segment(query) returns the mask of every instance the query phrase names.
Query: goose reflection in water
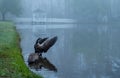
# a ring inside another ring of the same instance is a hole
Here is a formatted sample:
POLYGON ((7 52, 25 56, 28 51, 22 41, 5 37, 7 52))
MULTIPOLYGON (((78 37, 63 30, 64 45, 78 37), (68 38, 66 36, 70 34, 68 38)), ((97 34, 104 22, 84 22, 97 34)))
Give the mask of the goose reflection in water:
POLYGON ((50 39, 46 38, 41 39, 43 38, 38 38, 36 41, 35 46, 34 44, 35 53, 31 53, 28 58, 28 64, 30 68, 38 70, 38 69, 42 69, 42 67, 43 67, 49 70, 57 72, 57 68, 45 57, 42 56, 42 53, 46 53, 48 50, 49 48, 50 50, 50 46, 51 47, 55 44, 57 40, 57 36, 54 37, 50 39))

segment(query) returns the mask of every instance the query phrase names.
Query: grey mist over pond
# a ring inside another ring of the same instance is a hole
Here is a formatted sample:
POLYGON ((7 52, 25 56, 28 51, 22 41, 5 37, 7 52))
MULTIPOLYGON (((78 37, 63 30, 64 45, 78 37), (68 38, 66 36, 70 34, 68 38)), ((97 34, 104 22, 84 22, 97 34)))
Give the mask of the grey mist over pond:
POLYGON ((33 47, 35 42, 38 37, 49 37, 58 36, 58 40, 54 46, 45 54, 42 55, 46 57, 50 60, 48 61, 50 61, 57 67, 58 71, 57 73, 44 69, 44 68, 39 71, 31 70, 34 71, 36 73, 41 74, 46 78, 91 78, 118 78, 120 77, 119 72, 120 74, 119 64, 120 66, 120 52, 119 54, 120 48, 119 49, 120 42, 120 38, 118 35, 119 32, 120 34, 120 29, 119 25, 99 24, 54 24, 55 25, 52 24, 48 25, 17 25, 17 30, 19 31, 21 38, 21 43, 22 51, 26 64, 27 64, 28 55, 33 52, 34 52, 34 48, 33 47))
MULTIPOLYGON (((43 54, 43 56, 47 57, 49 59, 49 61, 51 61, 57 67, 59 73, 61 71, 61 75, 62 75, 62 73, 64 74, 62 71, 65 71, 65 70, 61 70, 63 69, 66 68, 66 73, 68 68, 65 67, 63 68, 64 65, 66 65, 67 66, 66 62, 67 63, 67 61, 69 62, 70 59, 72 59, 71 55, 72 56, 71 52, 70 53, 67 53, 67 50, 69 51, 69 49, 67 49, 67 47, 66 47, 66 52, 65 52, 65 46, 64 43, 65 41, 68 41, 68 40, 65 40, 65 37, 69 39, 70 37, 73 37, 68 35, 72 35, 68 33, 68 32, 70 32, 70 31, 68 31, 70 29, 70 30, 73 29, 71 27, 73 27, 73 25, 66 25, 64 26, 64 25, 48 25, 48 27, 46 25, 36 25, 34 27, 30 28, 30 26, 32 26, 32 25, 27 25, 27 26, 26 25, 24 26, 23 25, 17 25, 17 28, 21 36, 21 47, 22 47, 22 51, 25 61, 27 61, 28 58, 28 56, 30 53, 34 52, 34 44, 35 44, 35 42, 38 37, 41 37, 44 38, 44 37, 53 37, 53 36, 58 36, 58 40, 56 43, 46 54, 43 54), (63 59, 62 57, 66 57, 66 59, 63 59), (67 60, 65 61, 65 64, 64 63, 63 60, 67 60), (68 60, 66 56, 70 56, 68 57, 68 60), (66 35, 62 35, 66 33, 66 35), (66 31, 68 31, 67 34, 66 31), (24 28, 24 27, 26 27, 24 28), (29 27, 27 28, 27 27, 29 27), (21 28, 20 27, 21 27, 21 28), (69 38, 68 38, 69 37, 69 38), (71 57, 71 58, 70 57, 71 57), (62 62, 63 62, 63 63, 62 62)), ((46 72, 43 71, 42 72, 40 71, 40 73, 47 73, 47 71, 46 72)), ((68 43, 69 47, 70 47, 70 43, 68 43)), ((28 63, 26 62, 26 64, 28 63)), ((53 78, 53 76, 51 78, 53 78)), ((69 66, 71 66, 69 65, 69 66)), ((72 67, 71 67, 72 68, 72 67)), ((42 70, 43 70, 43 69, 42 70)), ((60 75, 60 74, 59 75, 60 75)), ((46 78, 47 78, 47 77, 46 78)))
POLYGON ((56 73, 43 68, 39 71, 31 70, 34 72, 42 75, 46 78, 119 78, 120 76, 120 47, 119 49, 120 43, 120 35, 119 37, 120 29, 120 8, 119 6, 120 0, 36 0, 22 0, 22 5, 24 8, 24 12, 20 15, 22 16, 15 19, 14 20, 15 22, 21 38, 21 45, 23 56, 26 64, 27 66, 27 62, 28 56, 29 54, 34 52, 34 45, 37 38, 40 37, 44 38, 45 37, 49 37, 58 36, 58 39, 54 46, 46 53, 43 54, 43 56, 48 58, 51 63, 55 65, 58 70, 58 72, 56 73))

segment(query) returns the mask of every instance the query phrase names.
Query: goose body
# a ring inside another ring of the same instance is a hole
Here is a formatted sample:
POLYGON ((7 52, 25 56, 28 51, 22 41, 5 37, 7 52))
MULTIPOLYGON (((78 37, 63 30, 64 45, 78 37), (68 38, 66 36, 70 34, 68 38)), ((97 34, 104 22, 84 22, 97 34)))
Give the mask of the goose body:
POLYGON ((41 39, 43 38, 39 38, 35 41, 37 42, 34 44, 35 53, 31 53, 28 58, 28 64, 30 68, 35 68, 37 71, 37 69, 41 69, 43 67, 50 70, 57 72, 57 68, 51 63, 49 61, 47 58, 43 58, 42 55, 42 53, 46 53, 56 42, 57 40, 57 36, 51 38, 50 39, 48 38, 45 38, 41 39))
POLYGON ((38 38, 36 41, 35 46, 34 44, 35 53, 44 53, 42 52, 46 53, 48 50, 49 49, 54 45, 57 40, 57 36, 54 37, 50 39, 46 38, 41 39, 43 38, 38 38))

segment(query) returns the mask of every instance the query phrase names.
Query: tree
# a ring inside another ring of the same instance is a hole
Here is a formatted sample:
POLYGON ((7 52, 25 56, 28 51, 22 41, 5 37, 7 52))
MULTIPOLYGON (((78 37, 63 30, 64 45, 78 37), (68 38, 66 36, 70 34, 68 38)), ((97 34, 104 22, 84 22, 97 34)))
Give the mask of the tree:
POLYGON ((71 0, 72 5, 71 3, 71 5, 73 9, 74 18, 75 18, 81 21, 86 22, 91 22, 89 21, 93 22, 97 22, 101 21, 106 18, 111 16, 111 12, 110 9, 111 11, 110 3, 111 5, 110 0, 71 0))
POLYGON ((17 16, 20 15, 21 11, 20 1, 22 0, 0 0, 0 13, 3 21, 6 20, 5 18, 8 13, 12 14, 17 16))

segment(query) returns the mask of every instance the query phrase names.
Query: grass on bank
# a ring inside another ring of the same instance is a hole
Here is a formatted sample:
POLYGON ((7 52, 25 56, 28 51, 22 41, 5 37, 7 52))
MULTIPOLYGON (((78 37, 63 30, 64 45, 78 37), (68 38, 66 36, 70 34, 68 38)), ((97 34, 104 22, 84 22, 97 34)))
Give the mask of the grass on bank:
POLYGON ((8 22, 0 22, 0 78, 43 78, 31 72, 25 64, 22 57, 20 49, 19 42, 20 41, 18 33, 16 31, 15 27, 12 23, 8 22))

